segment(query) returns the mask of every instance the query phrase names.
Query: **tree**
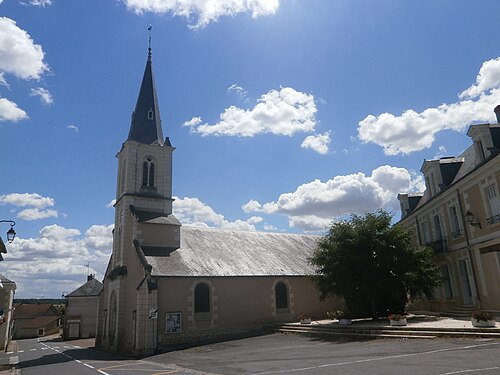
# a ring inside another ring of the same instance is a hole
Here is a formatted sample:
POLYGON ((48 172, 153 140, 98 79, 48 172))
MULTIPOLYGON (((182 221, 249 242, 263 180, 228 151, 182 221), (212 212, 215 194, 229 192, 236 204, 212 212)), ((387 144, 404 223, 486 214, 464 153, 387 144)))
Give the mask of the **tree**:
POLYGON ((319 290, 322 299, 334 295, 343 297, 348 309, 353 316, 371 316, 375 318, 391 312, 404 312, 407 302, 421 295, 432 298, 432 292, 441 282, 439 270, 432 260, 433 254, 432 250, 426 247, 415 247, 412 243, 412 232, 400 225, 391 225, 392 216, 385 211, 380 210, 364 215, 351 215, 350 220, 340 221, 332 224, 327 234, 320 240, 317 248, 309 261, 317 269, 313 280, 319 290))

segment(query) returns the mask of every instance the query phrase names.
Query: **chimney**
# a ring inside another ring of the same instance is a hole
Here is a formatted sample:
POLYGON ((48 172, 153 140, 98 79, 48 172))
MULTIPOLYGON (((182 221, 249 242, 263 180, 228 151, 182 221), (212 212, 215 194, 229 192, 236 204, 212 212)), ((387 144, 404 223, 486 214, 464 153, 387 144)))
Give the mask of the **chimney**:
POLYGON ((498 123, 500 123, 500 105, 497 105, 494 110, 495 114, 496 114, 497 122, 498 123))
POLYGON ((93 274, 89 274, 87 277, 87 282, 89 282, 89 281, 93 280, 94 276, 93 274))

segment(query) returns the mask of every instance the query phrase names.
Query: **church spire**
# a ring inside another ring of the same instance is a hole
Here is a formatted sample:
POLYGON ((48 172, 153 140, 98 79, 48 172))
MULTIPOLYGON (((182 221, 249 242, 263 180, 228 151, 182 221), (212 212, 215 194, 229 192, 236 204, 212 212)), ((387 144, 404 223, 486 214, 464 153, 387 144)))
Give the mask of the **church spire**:
POLYGON ((146 144, 151 144, 156 142, 163 145, 163 136, 159 109, 152 66, 151 49, 151 24, 148 29, 149 31, 149 40, 148 57, 135 109, 132 116, 131 126, 127 140, 135 141, 146 144))

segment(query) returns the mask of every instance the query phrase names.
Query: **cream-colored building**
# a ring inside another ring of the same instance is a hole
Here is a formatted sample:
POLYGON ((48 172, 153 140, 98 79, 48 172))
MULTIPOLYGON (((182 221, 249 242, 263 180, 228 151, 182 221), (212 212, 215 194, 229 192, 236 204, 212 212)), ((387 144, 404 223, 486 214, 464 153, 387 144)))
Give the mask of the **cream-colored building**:
POLYGON ((65 315, 63 335, 65 339, 71 339, 95 337, 96 331, 99 296, 102 291, 103 287, 101 282, 94 278, 93 274, 87 275, 87 282, 82 285, 78 288, 65 296, 66 304, 66 311, 65 315))
POLYGON ((1 308, 0 319, 0 350, 6 350, 12 335, 13 311, 13 300, 16 288, 16 284, 12 281, 8 279, 4 276, 0 274, 0 304, 1 308))
POLYGON ((316 247, 318 236, 195 228, 182 226, 172 213, 172 154, 175 149, 163 135, 152 67, 150 50, 128 137, 117 155, 118 165, 113 252, 106 271, 99 306, 96 345, 110 350, 134 353, 147 353, 176 344, 197 342, 209 339, 220 339, 244 333, 260 333, 277 322, 296 320, 299 313, 319 318, 325 317, 326 311, 335 307, 333 300, 319 301, 319 295, 308 276, 315 272, 307 260, 316 247))
MULTIPOLYGON (((416 242, 432 247, 436 253, 435 258, 441 268, 443 283, 436 291, 433 299, 418 301, 414 307, 434 311, 449 311, 463 307, 478 308, 500 312, 500 141, 500 124, 479 124, 469 126, 467 134, 472 139, 472 145, 459 156, 424 161, 421 170, 425 177, 426 191, 421 194, 400 194, 398 198, 401 206, 402 216, 400 223, 414 230, 416 242)), ((494 109, 500 123, 500 105, 494 109)))

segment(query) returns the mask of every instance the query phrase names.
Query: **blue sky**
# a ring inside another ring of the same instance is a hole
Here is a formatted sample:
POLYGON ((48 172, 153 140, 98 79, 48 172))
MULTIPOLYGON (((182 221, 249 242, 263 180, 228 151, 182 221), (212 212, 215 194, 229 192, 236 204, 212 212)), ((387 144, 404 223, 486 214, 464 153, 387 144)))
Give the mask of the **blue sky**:
MULTIPOLYGON (((153 26, 153 62, 164 133, 174 145, 174 212, 183 224, 231 229, 321 233, 330 221, 352 214, 384 207, 399 218, 397 192, 422 190, 420 168, 424 159, 460 154, 471 143, 465 132, 470 123, 496 122, 493 109, 500 101, 499 1, 399 1, 280 0, 234 1, 142 0, 2 0, 0 8, 0 219, 15 219, 18 236, 0 264, 0 272, 18 283, 17 297, 57 297, 85 282, 87 261, 91 272, 102 278, 111 250, 111 235, 117 164, 115 156, 128 134, 131 113, 135 104, 147 56, 149 23, 153 26)), ((0 233, 4 238, 9 225, 2 224, 0 233)))

